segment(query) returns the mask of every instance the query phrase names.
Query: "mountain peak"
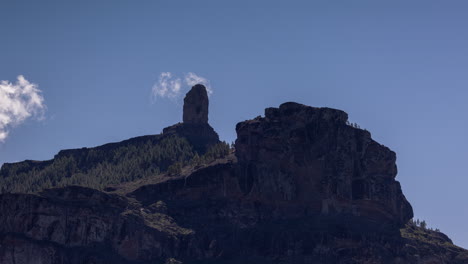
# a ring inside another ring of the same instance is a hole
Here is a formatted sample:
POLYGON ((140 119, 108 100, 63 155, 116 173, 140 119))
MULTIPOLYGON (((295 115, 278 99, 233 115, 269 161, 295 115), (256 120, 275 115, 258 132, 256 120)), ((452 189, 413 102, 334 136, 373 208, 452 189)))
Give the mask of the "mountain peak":
POLYGON ((204 124, 208 123, 208 108, 209 104, 208 95, 206 89, 206 87, 200 84, 197 84, 191 88, 191 89, 186 95, 184 99, 183 114, 183 122, 185 123, 200 124, 204 124))

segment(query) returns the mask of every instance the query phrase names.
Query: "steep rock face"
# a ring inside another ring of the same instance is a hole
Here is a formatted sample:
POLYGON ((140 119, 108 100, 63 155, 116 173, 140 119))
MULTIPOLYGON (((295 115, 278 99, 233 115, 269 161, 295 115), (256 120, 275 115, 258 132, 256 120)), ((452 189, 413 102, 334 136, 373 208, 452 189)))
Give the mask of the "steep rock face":
POLYGON ((175 255, 179 247, 187 247, 193 232, 180 227, 168 216, 149 209, 144 210, 126 199, 117 195, 108 194, 84 187, 68 187, 48 190, 39 195, 9 194, 0 195, 0 209, 2 213, 0 220, 1 245, 0 250, 0 263, 14 263, 18 264, 39 263, 107 263, 111 261, 115 263, 126 263, 139 260, 164 259, 168 255, 175 255))
POLYGON ((200 84, 196 84, 198 85, 193 86, 191 90, 187 93, 184 99, 183 114, 183 122, 193 124, 208 124, 208 108, 209 104, 207 92, 205 86, 200 84))
POLYGON ((303 209, 323 215, 350 215, 359 217, 370 225, 392 228, 401 227, 413 216, 412 209, 402 193, 399 183, 394 179, 398 171, 395 164, 396 156, 394 152, 372 140, 369 132, 347 125, 347 114, 343 111, 327 108, 314 108, 295 103, 286 103, 277 108, 269 108, 265 110, 265 117, 239 123, 236 128, 238 135, 236 142, 236 153, 246 181, 244 193, 273 201, 283 201, 293 204, 303 204, 303 209))

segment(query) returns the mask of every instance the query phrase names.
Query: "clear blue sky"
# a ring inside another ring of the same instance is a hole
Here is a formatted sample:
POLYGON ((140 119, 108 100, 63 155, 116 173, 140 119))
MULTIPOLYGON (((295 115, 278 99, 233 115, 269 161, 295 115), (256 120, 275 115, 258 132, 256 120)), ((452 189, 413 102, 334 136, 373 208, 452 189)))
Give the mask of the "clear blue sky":
POLYGON ((30 118, 9 129, 9 135, 0 146, 0 163, 32 159, 49 159, 61 149, 93 146, 141 135, 158 133, 165 127, 182 120, 182 98, 151 100, 151 89, 163 71, 179 75, 192 72, 209 79, 213 90, 210 105, 210 122, 224 140, 233 141, 237 122, 263 114, 263 108, 278 105, 286 101, 294 101, 309 105, 333 107, 347 111, 352 121, 369 130, 376 140, 397 152, 399 173, 397 178, 402 184, 404 193, 413 206, 417 218, 425 219, 430 227, 439 228, 460 245, 468 249, 468 28, 468 1, 324 1, 115 1, 44 1, 0 0, 0 79, 14 82, 19 74, 39 86, 47 107, 42 122, 30 118))

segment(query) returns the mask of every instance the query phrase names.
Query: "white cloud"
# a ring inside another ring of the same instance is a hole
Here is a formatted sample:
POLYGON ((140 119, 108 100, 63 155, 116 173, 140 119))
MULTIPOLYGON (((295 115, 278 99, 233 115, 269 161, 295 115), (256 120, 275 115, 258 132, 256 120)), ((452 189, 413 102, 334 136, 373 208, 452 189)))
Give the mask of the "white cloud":
POLYGON ((36 84, 28 82, 21 74, 17 79, 16 83, 11 83, 7 81, 0 81, 0 142, 3 142, 7 138, 11 128, 24 122, 29 118, 41 118, 45 110, 44 98, 42 97, 41 92, 36 84))
POLYGON ((6 132, 0 132, 0 142, 3 142, 6 138, 8 135, 8 133, 6 132))
POLYGON ((206 87, 209 97, 213 92, 209 80, 203 77, 199 76, 192 72, 183 75, 183 83, 181 78, 176 76, 170 72, 162 72, 159 77, 158 81, 154 84, 152 88, 152 92, 153 98, 161 97, 162 98, 167 98, 175 100, 181 95, 183 89, 189 89, 193 86, 197 84, 202 84, 206 87))
POLYGON ((197 84, 203 84, 206 88, 209 96, 210 95, 213 93, 212 87, 211 89, 210 81, 207 79, 203 77, 199 76, 192 72, 187 73, 189 74, 185 74, 185 82, 189 87, 193 86, 197 84))
POLYGON ((173 77, 172 73, 168 72, 164 72, 160 74, 158 82, 153 85, 152 92, 154 97, 169 98, 173 99, 179 96, 181 91, 182 85, 181 79, 173 77))

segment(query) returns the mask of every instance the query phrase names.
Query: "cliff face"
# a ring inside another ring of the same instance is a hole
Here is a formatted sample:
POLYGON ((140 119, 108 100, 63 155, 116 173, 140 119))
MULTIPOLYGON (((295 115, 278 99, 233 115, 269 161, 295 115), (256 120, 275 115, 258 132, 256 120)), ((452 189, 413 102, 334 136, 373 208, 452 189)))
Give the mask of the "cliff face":
MULTIPOLYGON (((107 188, 105 192, 75 186, 47 190, 37 195, 23 194, 0 194, 0 263, 41 263, 45 264, 72 263, 284 263, 402 263, 468 263, 467 251, 455 246, 441 233, 426 233, 415 227, 406 227, 403 238, 399 233, 412 216, 412 208, 403 195, 396 179, 395 153, 374 141, 369 132, 347 125, 347 114, 340 110, 310 107, 294 103, 286 103, 277 108, 265 109, 265 116, 239 123, 236 127, 238 136, 234 153, 205 165, 184 168, 179 175, 158 175, 142 181, 107 188)), ((212 128, 202 120, 201 122, 182 123, 166 129, 162 135, 187 133, 186 137, 197 142, 215 140, 212 128)))
POLYGON ((92 189, 81 187, 69 187, 47 190, 40 195, 14 194, 5 194, 0 196, 0 209, 2 213, 0 220, 0 263, 22 263, 26 264, 37 263, 128 263, 132 260, 147 260, 157 258, 164 254, 170 254, 175 246, 184 242, 185 237, 190 236, 192 231, 177 226, 169 216, 156 213, 146 212, 123 197, 117 195, 107 194, 92 189))
POLYGON ((333 109, 309 107, 295 103, 286 103, 277 108, 269 108, 265 110, 265 117, 239 123, 236 128, 238 135, 236 143, 236 154, 246 178, 245 193, 272 201, 286 201, 290 204, 301 205, 300 210, 323 215, 347 215, 356 216, 369 222, 366 227, 374 226, 380 229, 400 227, 413 217, 412 208, 403 195, 399 184, 395 179, 397 173, 395 153, 374 141, 369 132, 346 125, 348 118, 345 112, 333 109))

